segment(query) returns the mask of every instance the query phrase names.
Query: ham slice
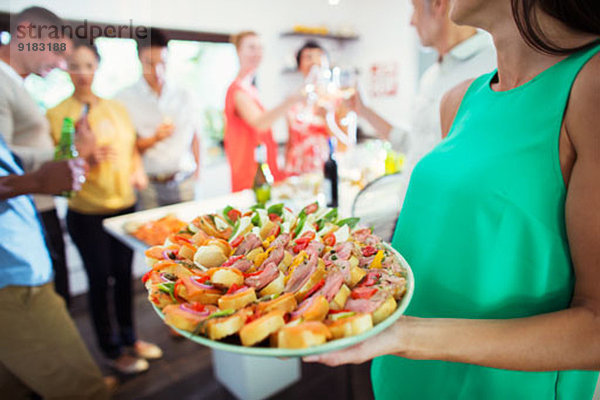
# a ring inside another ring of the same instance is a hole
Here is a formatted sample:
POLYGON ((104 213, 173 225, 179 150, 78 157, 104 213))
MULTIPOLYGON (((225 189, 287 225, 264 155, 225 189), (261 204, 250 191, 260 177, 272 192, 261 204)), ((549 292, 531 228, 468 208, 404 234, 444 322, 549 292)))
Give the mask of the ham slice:
POLYGON ((230 267, 235 268, 241 271, 241 272, 245 272, 250 269, 253 265, 253 263, 249 260, 245 258, 243 258, 234 262, 230 267))
POLYGON ((265 268, 268 264, 273 263, 277 265, 283 260, 285 254, 284 249, 283 247, 275 247, 271 252, 267 258, 261 265, 257 270, 261 270, 265 268))
POLYGON ((331 302, 336 295, 339 291, 341 287, 345 280, 343 275, 340 271, 336 270, 331 270, 328 275, 324 285, 311 297, 315 297, 321 295, 325 297, 328 302, 331 302))
POLYGON ((254 249, 262 245, 262 242, 258 236, 252 233, 248 233, 244 239, 236 249, 233 255, 245 255, 254 249))
POLYGON ((271 244, 272 247, 281 247, 285 248, 289 243, 291 239, 291 235, 286 233, 281 233, 271 244))
POLYGON ((365 245, 369 245, 374 246, 380 243, 381 239, 371 233, 371 230, 367 228, 363 229, 356 230, 353 234, 354 238, 359 242, 365 245))
POLYGON ((310 256, 320 256, 323 251, 325 247, 323 243, 316 241, 311 241, 308 245, 305 251, 310 256))
POLYGON ((247 286, 255 288, 257 291, 265 287, 279 276, 279 270, 275 263, 269 263, 260 274, 252 276, 247 277, 244 282, 247 286))
POLYGON ((308 261, 301 264, 295 268, 286 286, 284 291, 287 293, 291 292, 295 292, 301 289, 304 285, 310 278, 317 268, 318 262, 318 257, 312 255, 308 261))
POLYGON ((354 299, 350 297, 347 301, 344 308, 350 311, 353 311, 359 313, 371 313, 378 309, 385 301, 390 295, 386 290, 380 290, 374 295, 369 299, 354 299))

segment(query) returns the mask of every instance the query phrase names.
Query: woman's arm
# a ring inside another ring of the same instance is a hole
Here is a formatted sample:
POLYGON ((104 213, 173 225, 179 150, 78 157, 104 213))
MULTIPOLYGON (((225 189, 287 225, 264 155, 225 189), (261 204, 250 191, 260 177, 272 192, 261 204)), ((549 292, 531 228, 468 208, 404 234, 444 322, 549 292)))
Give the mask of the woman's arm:
POLYGON ((295 104, 303 100, 304 96, 299 93, 292 95, 284 100, 279 106, 267 111, 263 111, 250 96, 242 91, 238 90, 235 94, 234 100, 236 113, 245 121, 260 132, 263 132, 269 129, 276 120, 285 114, 285 112, 295 104))
MULTIPOLYGON (((569 181, 565 210, 567 232, 576 279, 573 300, 568 309, 521 319, 493 320, 429 319, 403 317, 392 327, 376 337, 347 350, 309 358, 305 361, 318 361, 331 365, 347 363, 359 363, 383 354, 394 354, 408 358, 452 361, 506 369, 536 371, 576 369, 600 369, 600 255, 600 214, 597 210, 600 200, 600 136, 597 128, 600 124, 600 114, 595 109, 600 101, 600 64, 597 56, 581 73, 574 87, 565 119, 565 124, 577 155, 569 181)), ((456 113, 457 107, 464 93, 457 89, 449 93, 442 108, 453 115, 444 114, 442 120, 451 121, 456 113)), ((446 133, 450 126, 446 123, 446 133)))

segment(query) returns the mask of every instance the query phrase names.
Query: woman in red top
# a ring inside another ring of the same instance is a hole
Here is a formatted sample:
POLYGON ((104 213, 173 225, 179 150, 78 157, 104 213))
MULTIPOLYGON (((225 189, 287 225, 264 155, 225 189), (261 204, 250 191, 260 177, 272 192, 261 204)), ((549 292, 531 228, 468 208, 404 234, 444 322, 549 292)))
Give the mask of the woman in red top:
POLYGON ((255 76, 256 71, 262 60, 263 49, 260 39, 255 32, 247 31, 234 36, 232 42, 236 47, 240 64, 240 72, 227 91, 225 109, 226 123, 224 140, 225 150, 230 166, 232 191, 238 191, 251 188, 256 170, 256 162, 254 158, 254 150, 260 143, 265 144, 267 151, 267 161, 276 181, 284 178, 277 165, 277 146, 272 136, 271 125, 291 107, 295 104, 303 100, 303 96, 296 94, 289 97, 277 107, 271 110, 265 110, 259 99, 258 91, 252 82, 255 76))

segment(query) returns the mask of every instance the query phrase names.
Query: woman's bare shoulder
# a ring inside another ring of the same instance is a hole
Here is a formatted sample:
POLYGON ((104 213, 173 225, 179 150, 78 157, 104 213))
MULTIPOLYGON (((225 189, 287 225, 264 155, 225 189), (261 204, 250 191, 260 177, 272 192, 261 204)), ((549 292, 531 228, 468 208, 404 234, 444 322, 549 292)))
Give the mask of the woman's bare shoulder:
POLYGON ((598 139, 598 126, 600 126, 600 112, 598 112, 598 106, 600 103, 600 53, 596 53, 583 67, 577 77, 573 85, 569 102, 565 116, 565 126, 570 139, 578 153, 585 148, 594 143, 600 143, 598 139))
POLYGON ((446 137, 451 129, 452 125, 465 94, 474 79, 469 79, 459 84, 444 94, 440 104, 440 110, 442 133, 442 137, 446 137))

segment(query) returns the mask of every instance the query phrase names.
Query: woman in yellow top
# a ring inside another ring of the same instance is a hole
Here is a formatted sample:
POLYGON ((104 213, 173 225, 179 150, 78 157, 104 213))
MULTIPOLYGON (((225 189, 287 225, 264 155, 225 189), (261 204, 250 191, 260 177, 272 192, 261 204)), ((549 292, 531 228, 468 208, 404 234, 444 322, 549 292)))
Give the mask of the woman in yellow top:
POLYGON ((81 255, 89 284, 89 299, 93 322, 99 346, 108 359, 111 366, 123 373, 139 373, 149 368, 145 358, 160 358, 162 351, 155 345, 136 339, 133 322, 132 303, 132 273, 131 266, 134 252, 103 231, 102 221, 106 218, 132 212, 136 201, 134 188, 143 186, 147 183, 136 147, 136 133, 125 108, 119 102, 100 98, 93 93, 92 84, 100 59, 96 48, 86 43, 77 43, 68 61, 70 76, 75 88, 73 95, 47 112, 53 138, 58 143, 64 118, 69 117, 78 123, 78 134, 94 136, 93 147, 82 151, 80 155, 87 160, 90 166, 86 181, 79 192, 69 200, 67 219, 68 230, 81 255), (108 281, 111 276, 114 280, 114 307, 118 329, 113 328, 114 324, 108 303, 109 286, 108 281))

